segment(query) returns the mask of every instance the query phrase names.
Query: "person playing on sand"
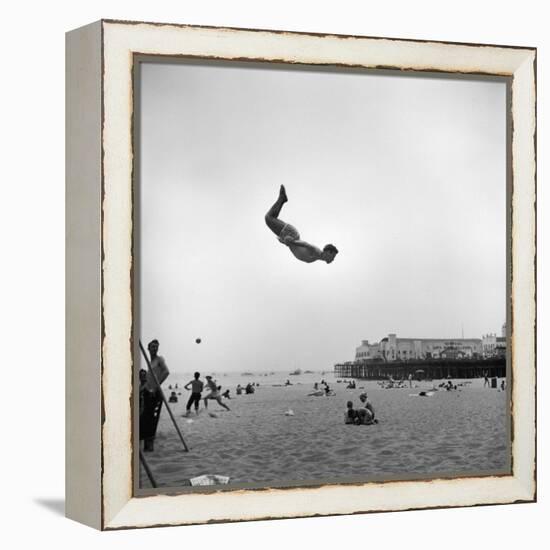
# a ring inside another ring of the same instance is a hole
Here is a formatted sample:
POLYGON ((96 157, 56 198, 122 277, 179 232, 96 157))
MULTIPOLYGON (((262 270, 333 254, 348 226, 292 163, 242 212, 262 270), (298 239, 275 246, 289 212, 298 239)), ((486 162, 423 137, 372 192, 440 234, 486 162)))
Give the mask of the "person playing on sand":
POLYGON ((212 376, 206 376, 207 383, 206 384, 210 392, 204 399, 205 408, 208 408, 208 400, 213 399, 217 401, 219 405, 229 411, 229 407, 222 402, 218 387, 216 383, 212 378, 212 376))
POLYGON ((191 387, 191 395, 188 401, 186 408, 186 415, 189 415, 193 403, 197 415, 199 411, 199 406, 202 392, 204 388, 204 383, 200 379, 200 375, 199 371, 194 373, 194 378, 185 385, 183 389, 189 390, 189 387, 191 387))
POLYGON ((269 210, 265 216, 265 221, 267 225, 275 234, 280 242, 288 247, 294 256, 301 261, 310 263, 321 260, 331 264, 338 252, 334 245, 328 244, 321 250, 317 247, 307 242, 300 239, 300 235, 295 227, 279 219, 279 215, 282 207, 288 200, 284 186, 281 185, 278 199, 269 210))

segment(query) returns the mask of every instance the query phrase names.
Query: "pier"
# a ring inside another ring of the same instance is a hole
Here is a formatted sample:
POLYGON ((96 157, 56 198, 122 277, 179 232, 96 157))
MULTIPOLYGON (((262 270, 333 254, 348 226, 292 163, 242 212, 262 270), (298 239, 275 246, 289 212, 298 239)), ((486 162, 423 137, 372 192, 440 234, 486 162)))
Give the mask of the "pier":
POLYGON ((359 361, 340 363, 334 366, 335 377, 377 380, 389 379, 390 375, 393 379, 407 379, 411 373, 414 379, 438 379, 453 378, 458 379, 483 377, 486 375, 490 378, 496 377, 501 378, 506 377, 506 360, 504 356, 485 359, 441 359, 394 361, 389 362, 379 361, 368 362, 364 361, 359 361))

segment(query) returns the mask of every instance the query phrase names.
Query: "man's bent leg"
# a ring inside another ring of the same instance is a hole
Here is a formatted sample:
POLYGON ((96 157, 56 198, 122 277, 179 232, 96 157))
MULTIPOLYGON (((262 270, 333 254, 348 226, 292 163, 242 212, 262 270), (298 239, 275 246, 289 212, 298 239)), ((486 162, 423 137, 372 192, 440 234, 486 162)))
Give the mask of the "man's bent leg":
POLYGON ((286 224, 281 220, 277 218, 270 216, 268 211, 265 217, 265 221, 267 225, 277 237, 279 237, 283 229, 286 224))
POLYGON ((278 237, 285 225, 283 221, 278 219, 281 210, 284 203, 288 201, 284 187, 281 185, 279 196, 277 200, 270 209, 265 216, 266 225, 272 230, 278 237))

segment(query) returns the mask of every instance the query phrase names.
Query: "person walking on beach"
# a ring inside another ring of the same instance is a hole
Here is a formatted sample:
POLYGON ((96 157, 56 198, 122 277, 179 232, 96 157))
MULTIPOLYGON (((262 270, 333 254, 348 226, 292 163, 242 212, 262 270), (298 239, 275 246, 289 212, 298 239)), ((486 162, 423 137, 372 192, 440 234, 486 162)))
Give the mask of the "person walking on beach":
POLYGON ((163 357, 158 355, 159 344, 158 340, 154 339, 148 345, 148 349, 150 356, 150 363, 151 369, 145 373, 140 372, 140 404, 143 408, 140 412, 140 440, 144 440, 144 451, 151 452, 154 450, 154 440, 163 401, 160 386, 170 374, 163 357), (151 371, 153 371, 156 377, 154 377, 151 371))
POLYGON ((294 256, 299 260, 307 263, 311 263, 320 260, 330 264, 338 253, 337 248, 331 244, 327 244, 322 250, 315 246, 307 242, 300 239, 300 235, 295 227, 279 219, 279 215, 283 205, 288 201, 284 185, 281 185, 278 198, 265 216, 265 221, 267 225, 275 234, 280 242, 288 247, 294 256))
POLYGON ((208 400, 212 399, 218 402, 218 404, 224 408, 229 411, 229 407, 222 402, 220 394, 218 387, 216 383, 212 378, 212 376, 206 376, 207 384, 206 382, 207 387, 211 392, 204 398, 204 402, 205 408, 208 408, 208 400))
POLYGON ((187 403, 186 410, 186 415, 189 415, 193 403, 197 415, 199 411, 199 404, 201 399, 202 393, 204 387, 204 383, 200 379, 200 375, 199 371, 194 373, 194 378, 185 385, 183 389, 189 390, 189 387, 191 387, 191 395, 187 403))

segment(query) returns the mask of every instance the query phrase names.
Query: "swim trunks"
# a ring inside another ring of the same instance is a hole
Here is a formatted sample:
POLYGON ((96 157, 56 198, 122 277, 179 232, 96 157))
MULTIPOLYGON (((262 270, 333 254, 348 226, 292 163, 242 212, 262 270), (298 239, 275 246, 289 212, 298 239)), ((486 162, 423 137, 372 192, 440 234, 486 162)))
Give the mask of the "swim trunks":
POLYGON ((290 241, 295 241, 300 239, 300 235, 296 228, 290 224, 285 224, 279 235, 279 241, 286 245, 285 237, 290 237, 290 241))

